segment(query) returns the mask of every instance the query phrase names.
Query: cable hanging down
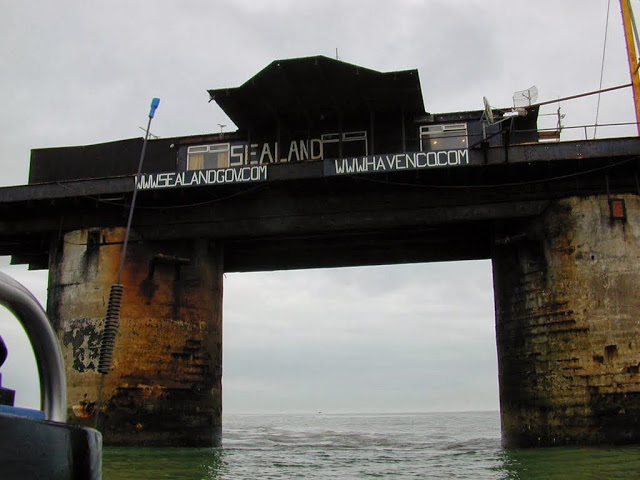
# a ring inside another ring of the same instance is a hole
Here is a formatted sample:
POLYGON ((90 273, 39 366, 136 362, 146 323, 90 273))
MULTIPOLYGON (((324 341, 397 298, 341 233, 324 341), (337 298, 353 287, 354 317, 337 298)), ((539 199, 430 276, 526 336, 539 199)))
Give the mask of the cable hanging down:
MULTIPOLYGON (((606 16, 604 36, 602 58, 600 75, 599 90, 602 90, 602 87, 604 71, 606 51, 608 32, 609 18, 610 6, 611 0, 608 0, 607 7, 607 12, 606 16)), ((597 102, 595 122, 593 137, 595 140, 597 132, 598 122, 600 107, 601 93, 598 93, 597 102)))

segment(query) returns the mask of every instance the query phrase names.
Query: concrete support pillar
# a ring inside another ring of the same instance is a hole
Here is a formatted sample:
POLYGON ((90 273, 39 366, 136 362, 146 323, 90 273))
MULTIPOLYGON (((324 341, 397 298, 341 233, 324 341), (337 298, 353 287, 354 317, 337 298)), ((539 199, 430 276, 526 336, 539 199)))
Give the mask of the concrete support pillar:
MULTIPOLYGON (((220 444, 221 424, 222 332, 222 293, 223 257, 221 247, 202 240, 151 243, 137 240, 132 234, 122 279, 124 290, 119 329, 114 351, 113 370, 105 377, 99 422, 105 445, 193 446, 216 446, 220 444)), ((101 376, 97 371, 100 342, 111 284, 116 283, 124 230, 102 228, 69 232, 55 242, 50 262, 48 312, 62 346, 67 370, 69 421, 93 426, 101 376)))
POLYGON ((607 196, 566 199, 554 202, 539 218, 507 222, 496 227, 493 263, 503 444, 510 447, 567 444, 640 443, 640 229, 640 198, 635 195, 620 195, 626 207, 626 219, 613 219, 607 196))

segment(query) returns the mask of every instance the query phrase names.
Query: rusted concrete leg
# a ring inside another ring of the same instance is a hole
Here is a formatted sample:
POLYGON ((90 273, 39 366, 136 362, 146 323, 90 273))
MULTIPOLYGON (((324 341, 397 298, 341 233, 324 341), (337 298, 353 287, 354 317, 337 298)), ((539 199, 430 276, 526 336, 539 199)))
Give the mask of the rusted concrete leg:
POLYGON ((509 447, 567 444, 640 443, 640 270, 640 198, 635 195, 623 195, 627 213, 627 220, 611 220, 608 197, 571 198, 555 202, 540 218, 497 226, 493 260, 501 412, 503 443, 509 447))
MULTIPOLYGON (((215 446, 220 445, 221 423, 222 326, 222 248, 204 240, 152 243, 136 241, 134 236, 129 246, 122 282, 124 289, 119 331, 114 351, 113 370, 105 377, 99 426, 106 445, 215 446)), ((48 310, 62 346, 67 370, 69 419, 84 425, 93 425, 100 379, 97 369, 100 341, 111 284, 116 282, 124 229, 92 229, 69 232, 56 243, 50 266, 48 310)))

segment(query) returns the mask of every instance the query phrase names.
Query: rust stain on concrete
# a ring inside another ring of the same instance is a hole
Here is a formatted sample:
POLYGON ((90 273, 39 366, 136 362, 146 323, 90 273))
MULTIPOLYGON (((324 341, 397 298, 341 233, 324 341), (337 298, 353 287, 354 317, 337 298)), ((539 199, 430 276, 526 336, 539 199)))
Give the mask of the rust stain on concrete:
POLYGON ((640 360, 640 349, 630 340, 636 337, 640 318, 640 300, 637 295, 640 284, 640 202, 636 195, 625 195, 629 216, 627 223, 610 221, 606 196, 559 200, 539 218, 521 221, 504 227, 527 232, 526 240, 513 245, 496 247, 494 253, 494 280, 499 361, 503 439, 509 446, 575 444, 623 443, 640 441, 640 380, 636 374, 640 360))
POLYGON ((116 279, 122 236, 122 230, 93 230, 68 233, 57 246, 59 263, 50 271, 52 282, 49 305, 53 306, 54 320, 63 349, 67 371, 70 418, 81 424, 92 425, 96 407, 100 409, 101 428, 106 445, 173 445, 210 446, 219 444, 221 423, 222 333, 222 256, 220 248, 205 241, 150 244, 134 239, 130 246, 122 282, 125 287, 112 370, 105 378, 101 406, 96 406, 100 376, 96 371, 99 346, 110 286, 116 279))

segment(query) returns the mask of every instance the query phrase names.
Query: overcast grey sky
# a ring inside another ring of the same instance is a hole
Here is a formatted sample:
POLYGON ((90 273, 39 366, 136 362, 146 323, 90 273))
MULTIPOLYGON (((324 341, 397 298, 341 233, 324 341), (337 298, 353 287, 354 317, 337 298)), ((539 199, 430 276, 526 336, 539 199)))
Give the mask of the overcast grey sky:
MULTIPOLYGON (((30 148, 85 144, 141 136, 151 97, 162 98, 151 132, 163 137, 220 131, 218 124, 232 125, 215 103, 208 103, 207 89, 238 86, 275 59, 322 54, 345 61, 382 71, 418 68, 427 112, 481 109, 484 95, 497 107, 510 107, 513 93, 536 84, 542 101, 599 89, 608 0, 383 0, 291 0, 59 1, 0 0, 0 147, 0 186, 27 183, 30 148)), ((224 315, 224 406, 226 412, 295 411, 428 411, 498 409, 497 377, 490 261, 477 262, 226 275, 224 315)), ((9 314, 0 311, 0 332, 10 344, 10 358, 3 369, 3 385, 17 389, 19 404, 36 407, 34 368, 9 314)), ((618 2, 611 2, 603 87, 629 83, 618 2)), ((601 96, 599 123, 634 122, 629 89, 601 96)), ((595 123, 597 96, 561 104, 566 126, 595 123)), ((44 303, 47 274, 8 266, 8 258, 0 258, 0 268, 32 288, 44 303)), ((599 136, 634 134, 634 128, 600 129, 599 136)), ((584 138, 585 130, 566 129, 563 139, 584 138)), ((542 117, 542 126, 554 125, 555 117, 542 117)), ((558 105, 550 105, 542 113, 554 113, 558 105)))

